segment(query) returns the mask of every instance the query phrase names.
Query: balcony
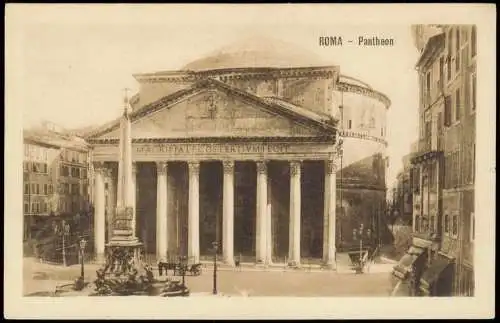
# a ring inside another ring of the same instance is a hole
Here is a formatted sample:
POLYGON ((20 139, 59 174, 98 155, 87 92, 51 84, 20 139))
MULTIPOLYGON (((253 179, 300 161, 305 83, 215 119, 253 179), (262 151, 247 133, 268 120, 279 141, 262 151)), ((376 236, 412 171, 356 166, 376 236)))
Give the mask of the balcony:
POLYGON ((443 154, 443 139, 441 134, 437 136, 433 136, 425 138, 419 140, 417 144, 416 151, 413 152, 412 161, 413 164, 417 164, 427 160, 436 158, 443 154))

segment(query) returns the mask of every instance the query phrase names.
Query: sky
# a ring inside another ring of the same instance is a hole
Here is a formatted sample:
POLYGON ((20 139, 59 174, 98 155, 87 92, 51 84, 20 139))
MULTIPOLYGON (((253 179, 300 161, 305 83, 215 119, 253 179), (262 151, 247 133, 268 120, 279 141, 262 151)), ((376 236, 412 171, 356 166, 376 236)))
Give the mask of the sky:
POLYGON ((396 24, 387 25, 375 24, 340 24, 334 20, 317 19, 309 20, 273 19, 263 15, 258 22, 246 16, 221 16, 207 10, 206 16, 170 13, 162 19, 113 19, 111 15, 102 14, 99 19, 81 12, 74 20, 62 15, 55 15, 26 24, 22 30, 22 64, 19 73, 25 95, 23 102, 23 126, 29 127, 46 120, 71 128, 100 124, 115 118, 121 113, 124 88, 130 88, 134 94, 138 89, 138 84, 131 74, 164 70, 175 70, 192 61, 244 37, 263 35, 293 44, 315 53, 333 64, 340 66, 341 74, 358 78, 389 97, 392 102, 387 119, 388 154, 390 162, 387 183, 390 187, 402 165, 401 158, 409 152, 410 144, 417 139, 418 94, 417 73, 414 68, 418 55, 410 33, 410 25, 396 24), (318 36, 341 36, 345 39, 355 39, 359 36, 376 36, 395 39, 395 46, 382 48, 364 47, 344 44, 340 47, 319 47, 318 36))

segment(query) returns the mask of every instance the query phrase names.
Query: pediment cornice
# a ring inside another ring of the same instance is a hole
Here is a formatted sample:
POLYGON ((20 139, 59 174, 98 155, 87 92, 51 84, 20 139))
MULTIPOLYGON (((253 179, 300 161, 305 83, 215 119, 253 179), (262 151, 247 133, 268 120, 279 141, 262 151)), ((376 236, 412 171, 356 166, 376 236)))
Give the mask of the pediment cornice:
MULTIPOLYGON (((331 117, 318 114, 311 110, 297 109, 292 109, 285 105, 276 103, 254 95, 250 93, 230 86, 222 82, 209 78, 196 82, 187 88, 166 96, 135 111, 130 114, 130 119, 132 123, 139 120, 160 110, 169 108, 191 96, 204 91, 216 90, 224 92, 229 95, 259 107, 264 110, 272 114, 281 116, 292 120, 297 123, 317 130, 328 135, 332 135, 336 133, 337 120, 331 117)), ((93 139, 115 130, 119 128, 120 124, 120 118, 96 130, 86 138, 93 139)))
POLYGON ((141 83, 172 82, 196 82, 208 78, 212 78, 219 79, 223 81, 230 80, 263 79, 298 78, 304 77, 315 78, 333 78, 339 71, 338 66, 321 66, 319 67, 280 68, 239 68, 221 69, 201 71, 170 71, 154 73, 135 74, 134 76, 137 81, 141 83))

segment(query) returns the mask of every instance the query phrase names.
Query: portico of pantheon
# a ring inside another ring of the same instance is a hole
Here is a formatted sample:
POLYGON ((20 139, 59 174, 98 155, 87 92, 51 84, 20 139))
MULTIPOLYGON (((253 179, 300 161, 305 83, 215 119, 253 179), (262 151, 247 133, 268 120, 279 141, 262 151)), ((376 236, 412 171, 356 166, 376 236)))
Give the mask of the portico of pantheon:
POLYGON ((193 62, 180 70, 133 75, 140 85, 139 93, 128 100, 132 110, 128 121, 119 118, 94 130, 86 139, 92 146, 91 157, 93 162, 94 246, 98 258, 103 259, 106 243, 109 239, 117 200, 118 162, 121 152, 119 141, 123 121, 131 129, 135 193, 134 218, 134 232, 143 243, 146 253, 156 255, 156 259, 165 261, 180 256, 187 256, 191 264, 213 254, 212 242, 219 241, 221 254, 227 265, 234 265, 236 259, 266 264, 282 262, 299 265, 306 259, 318 259, 328 266, 335 267, 336 237, 336 172, 338 168, 338 120, 334 117, 339 104, 332 95, 339 78, 339 68, 282 47, 277 50, 234 47, 193 62))

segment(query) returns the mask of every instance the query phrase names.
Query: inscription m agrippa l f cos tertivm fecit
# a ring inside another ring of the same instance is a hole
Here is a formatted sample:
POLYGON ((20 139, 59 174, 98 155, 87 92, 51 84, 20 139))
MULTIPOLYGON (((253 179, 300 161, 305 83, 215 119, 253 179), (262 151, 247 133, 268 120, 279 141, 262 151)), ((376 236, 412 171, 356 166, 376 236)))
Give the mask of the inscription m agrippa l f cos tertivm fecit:
POLYGON ((289 144, 283 143, 276 144, 260 143, 228 144, 216 144, 210 143, 208 144, 159 144, 136 147, 136 152, 145 154, 152 153, 166 153, 175 155, 182 154, 224 154, 231 153, 235 154, 272 153, 287 153, 291 150, 289 144))

